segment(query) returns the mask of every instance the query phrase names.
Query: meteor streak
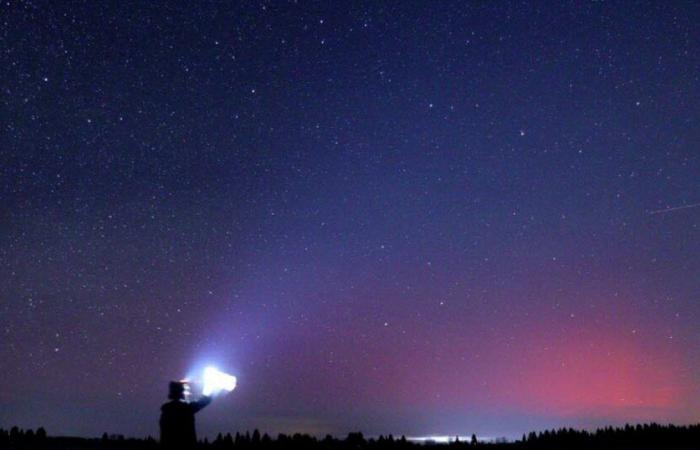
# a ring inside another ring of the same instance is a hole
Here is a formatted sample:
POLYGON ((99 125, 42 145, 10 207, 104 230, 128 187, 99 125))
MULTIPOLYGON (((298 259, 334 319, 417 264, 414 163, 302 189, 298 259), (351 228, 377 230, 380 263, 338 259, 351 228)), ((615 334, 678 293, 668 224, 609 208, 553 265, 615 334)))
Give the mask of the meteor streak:
POLYGON ((671 207, 663 209, 651 211, 647 214, 653 215, 666 213, 679 210, 700 207, 700 203, 693 203, 695 204, 683 205, 684 206, 671 207))

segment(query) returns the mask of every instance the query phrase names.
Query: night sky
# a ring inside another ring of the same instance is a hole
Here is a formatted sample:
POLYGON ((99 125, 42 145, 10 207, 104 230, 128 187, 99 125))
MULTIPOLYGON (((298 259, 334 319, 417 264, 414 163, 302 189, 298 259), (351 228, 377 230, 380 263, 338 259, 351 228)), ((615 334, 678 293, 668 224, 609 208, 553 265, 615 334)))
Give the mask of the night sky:
POLYGON ((0 362, 0 426, 46 427, 49 433, 95 436, 105 431, 135 436, 156 435, 160 404, 166 400, 167 384, 211 363, 238 376, 239 387, 197 415, 200 435, 257 428, 267 432, 437 434, 508 436, 553 426, 587 427, 641 421, 700 422, 700 5, 692 2, 243 2, 9 2, 0 4, 0 362))

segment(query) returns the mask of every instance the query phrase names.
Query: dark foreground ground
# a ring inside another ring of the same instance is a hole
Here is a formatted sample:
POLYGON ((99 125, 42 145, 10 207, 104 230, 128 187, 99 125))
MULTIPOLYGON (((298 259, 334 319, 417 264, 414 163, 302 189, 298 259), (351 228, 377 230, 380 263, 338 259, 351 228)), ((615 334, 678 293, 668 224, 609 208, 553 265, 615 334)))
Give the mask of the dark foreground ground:
MULTIPOLYGON (((203 440, 198 446, 202 450, 416 450, 421 447, 429 446, 446 450, 493 450, 616 449, 700 449, 700 425, 682 426, 649 424, 617 428, 609 427, 592 432, 569 429, 550 430, 542 432, 530 432, 517 441, 488 443, 478 442, 473 438, 469 442, 459 441, 446 444, 418 444, 407 441, 404 437, 384 436, 366 439, 361 433, 351 433, 344 439, 327 436, 321 439, 306 435, 279 435, 273 438, 256 430, 252 433, 219 435, 213 441, 203 440)), ((36 430, 22 430, 14 427, 10 430, 0 429, 0 449, 159 449, 158 442, 153 438, 137 439, 105 434, 100 438, 51 437, 42 427, 36 430)))

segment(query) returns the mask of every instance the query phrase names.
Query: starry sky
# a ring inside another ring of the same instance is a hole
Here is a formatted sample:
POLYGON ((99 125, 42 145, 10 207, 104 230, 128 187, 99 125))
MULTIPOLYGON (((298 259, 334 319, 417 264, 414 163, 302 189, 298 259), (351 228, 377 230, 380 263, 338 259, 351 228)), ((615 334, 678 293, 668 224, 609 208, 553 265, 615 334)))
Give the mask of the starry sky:
POLYGON ((553 426, 588 427, 639 421, 700 422, 700 46, 700 6, 689 2, 505 1, 481 2, 61 2, 8 0, 0 4, 0 355, 2 367, 0 426, 46 427, 50 433, 95 436, 104 432, 156 436, 159 405, 165 401, 168 383, 211 363, 238 376, 239 387, 199 414, 200 435, 256 428, 270 432, 435 434, 509 436, 553 426))

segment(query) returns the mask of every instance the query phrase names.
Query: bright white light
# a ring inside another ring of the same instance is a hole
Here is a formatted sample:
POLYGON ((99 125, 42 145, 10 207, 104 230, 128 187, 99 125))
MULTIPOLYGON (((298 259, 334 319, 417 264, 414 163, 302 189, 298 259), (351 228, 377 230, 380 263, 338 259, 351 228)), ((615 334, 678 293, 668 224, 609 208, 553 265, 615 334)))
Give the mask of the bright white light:
MULTIPOLYGON (((441 444, 445 444, 455 442, 456 438, 458 438, 460 442, 470 442, 471 436, 469 435, 430 435, 426 436, 406 436, 406 439, 411 442, 422 444, 428 444, 432 443, 441 444)), ((507 438, 496 438, 489 436, 480 436, 477 437, 479 442, 492 442, 507 441, 507 438)))
POLYGON ((212 366, 204 368, 203 383, 203 395, 209 396, 214 395, 222 391, 231 392, 236 386, 236 377, 222 372, 212 366))

